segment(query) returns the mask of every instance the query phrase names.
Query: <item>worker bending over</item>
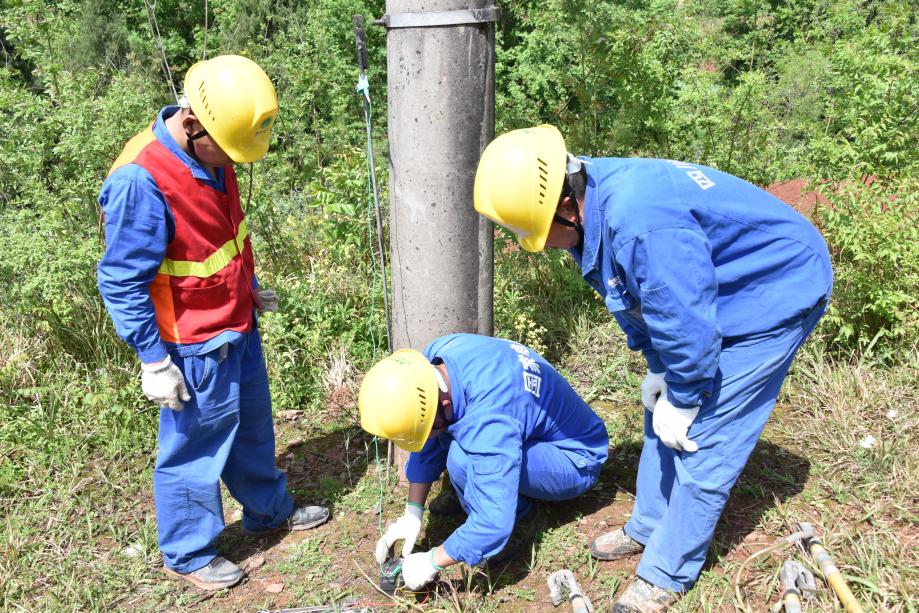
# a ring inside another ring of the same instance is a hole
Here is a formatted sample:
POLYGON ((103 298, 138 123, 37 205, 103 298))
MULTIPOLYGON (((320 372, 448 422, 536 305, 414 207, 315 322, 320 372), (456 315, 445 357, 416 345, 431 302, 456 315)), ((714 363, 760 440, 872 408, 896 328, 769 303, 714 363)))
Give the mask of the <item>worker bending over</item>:
POLYGON ((440 570, 459 562, 474 566, 504 549, 516 522, 530 514, 534 500, 562 501, 579 496, 593 486, 607 457, 608 437, 602 421, 549 363, 530 348, 505 340, 470 334, 454 334, 435 339, 422 353, 405 348, 378 362, 366 375, 359 392, 360 425, 368 432, 393 441, 398 447, 412 452, 406 465, 409 488, 405 513, 387 531, 377 544, 376 558, 382 564, 392 544, 404 538, 402 576, 408 589, 417 589, 434 580, 440 570), (430 488, 446 469, 468 518, 442 545, 422 553, 412 553, 421 525, 425 502, 430 488))
POLYGON ((599 559, 615 559, 643 551, 634 580, 617 602, 616 611, 662 610, 691 588, 700 573, 719 515, 769 416, 795 354, 826 309, 832 285, 831 265, 825 241, 807 219, 764 191, 734 176, 701 165, 658 159, 576 158, 567 153, 562 135, 550 125, 502 134, 485 149, 479 164, 473 190, 476 211, 513 231, 524 249, 535 252, 547 247, 568 249, 581 268, 583 277, 600 295, 626 335, 629 348, 643 351, 649 369, 640 389, 645 410, 644 444, 638 472, 635 507, 625 528, 599 537, 590 549, 599 559))
POLYGON ((98 267, 98 286, 118 333, 137 353, 141 362, 143 393, 161 406, 157 458, 153 476, 159 540, 167 574, 179 576, 206 590, 231 587, 245 576, 239 567, 218 555, 213 543, 224 527, 219 480, 243 506, 242 531, 256 535, 279 528, 304 529, 323 523, 330 515, 325 507, 294 507, 283 473, 276 468, 274 435, 268 379, 255 313, 277 309, 275 292, 257 288, 251 247, 232 163, 254 162, 265 155, 277 109, 275 90, 266 74, 251 60, 238 56, 221 56, 191 66, 184 80, 185 96, 179 105, 162 108, 152 125, 129 141, 104 183, 99 198, 105 217, 106 250, 98 267))

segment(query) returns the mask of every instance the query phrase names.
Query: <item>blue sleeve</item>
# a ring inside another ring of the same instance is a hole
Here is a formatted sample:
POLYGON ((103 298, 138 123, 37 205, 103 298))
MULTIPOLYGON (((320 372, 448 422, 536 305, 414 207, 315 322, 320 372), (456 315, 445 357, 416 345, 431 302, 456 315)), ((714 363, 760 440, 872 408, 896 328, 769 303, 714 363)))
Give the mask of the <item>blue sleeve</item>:
POLYGON ((164 359, 168 353, 158 331, 154 306, 150 296, 149 288, 165 255, 170 236, 174 234, 174 222, 163 197, 149 173, 132 164, 116 171, 104 184, 99 199, 105 218, 105 234, 106 248, 97 270, 98 287, 119 336, 136 351, 141 361, 152 362, 164 359))
POLYGON ((512 532, 515 520, 522 454, 523 428, 519 421, 507 415, 490 413, 464 423, 462 430, 453 434, 467 455, 466 485, 462 495, 470 511, 466 522, 452 533, 443 544, 444 549, 451 558, 473 565, 497 553, 504 547, 512 532))
POLYGON ((432 483, 440 477, 446 466, 446 462, 449 445, 444 445, 442 439, 451 440, 449 435, 443 434, 428 440, 420 451, 411 453, 405 467, 406 478, 411 483, 432 483))
POLYGON ((702 232, 686 228, 666 228, 642 234, 621 247, 615 258, 625 270, 631 293, 640 297, 641 310, 652 345, 666 371, 665 379, 668 385, 668 397, 675 406, 684 408, 698 406, 711 392, 720 354, 721 332, 716 319, 717 281, 709 241, 702 232))
POLYGON ((648 365, 649 370, 656 373, 664 372, 665 368, 661 360, 653 346, 650 337, 646 331, 632 322, 631 318, 621 311, 617 311, 612 313, 618 324, 626 335, 628 348, 633 351, 642 351, 648 365))

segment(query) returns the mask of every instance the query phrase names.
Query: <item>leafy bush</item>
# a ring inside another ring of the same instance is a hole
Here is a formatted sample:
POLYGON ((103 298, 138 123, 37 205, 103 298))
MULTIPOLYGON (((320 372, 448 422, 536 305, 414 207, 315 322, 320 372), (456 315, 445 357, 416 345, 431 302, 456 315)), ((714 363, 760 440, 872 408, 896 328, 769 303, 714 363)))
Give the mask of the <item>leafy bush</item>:
POLYGON ((321 409, 325 400, 322 375, 331 354, 339 347, 346 347, 349 361, 368 368, 376 352, 386 350, 382 304, 382 288, 378 265, 371 255, 371 237, 375 251, 375 228, 366 185, 366 162, 360 149, 345 148, 330 161, 309 184, 307 192, 283 197, 267 195, 254 199, 259 205, 250 209, 256 251, 259 255, 260 282, 279 291, 282 301, 282 309, 261 319, 276 405, 280 408, 302 408, 321 409))
POLYGON ((816 219, 830 247, 833 260, 835 281, 831 305, 821 329, 831 337, 831 345, 840 353, 853 351, 888 362, 908 356, 919 344, 919 210, 919 181, 912 179, 896 183, 844 184, 834 193, 827 193, 831 205, 818 208, 816 219))
POLYGON ((914 43, 917 33, 915 16, 906 3, 881 3, 875 9, 875 16, 863 14, 865 10, 836 15, 833 22, 837 27, 851 30, 851 35, 834 40, 828 55, 828 70, 822 79, 824 84, 825 130, 821 133, 814 130, 814 139, 810 147, 818 177, 838 178, 858 173, 893 176, 903 173, 915 174, 919 167, 919 84, 918 53, 914 43))
POLYGON ((551 360, 558 358, 566 351, 577 327, 584 317, 594 321, 608 317, 602 301, 591 287, 583 281, 575 263, 567 253, 555 249, 536 255, 522 250, 507 230, 500 229, 497 234, 495 249, 495 276, 494 309, 495 334, 524 343, 543 353, 551 360))

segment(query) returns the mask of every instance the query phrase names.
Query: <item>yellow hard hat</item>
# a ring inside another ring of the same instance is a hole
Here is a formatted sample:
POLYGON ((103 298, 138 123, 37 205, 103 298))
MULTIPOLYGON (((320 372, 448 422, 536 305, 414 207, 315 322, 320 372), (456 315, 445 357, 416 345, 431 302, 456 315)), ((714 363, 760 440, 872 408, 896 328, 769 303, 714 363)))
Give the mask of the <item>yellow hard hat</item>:
POLYGON ((433 366, 420 352, 409 349, 401 349, 375 364, 367 373, 361 385, 358 400, 361 426, 366 432, 391 440, 399 447, 408 451, 419 451, 424 445, 431 431, 438 406, 438 384, 433 366))
POLYGON ((535 127, 510 131, 494 139, 485 149, 478 164, 474 187, 474 207, 479 213, 514 232, 523 248, 532 252, 542 251, 561 195, 566 169, 567 153, 562 134, 552 125, 545 124, 535 127))
POLYGON ((274 87, 265 72, 253 60, 237 55, 223 55, 196 63, 187 71, 184 82, 184 92, 191 108, 206 131, 227 155, 236 163, 253 162, 263 157, 268 150, 270 131, 278 112, 277 98, 274 87))

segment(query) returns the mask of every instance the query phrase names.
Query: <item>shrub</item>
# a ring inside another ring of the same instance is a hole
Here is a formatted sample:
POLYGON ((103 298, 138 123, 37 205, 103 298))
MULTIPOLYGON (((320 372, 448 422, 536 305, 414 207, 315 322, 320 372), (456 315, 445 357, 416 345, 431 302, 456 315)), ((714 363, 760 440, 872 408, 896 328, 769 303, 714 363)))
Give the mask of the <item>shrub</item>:
POLYGON ((816 210, 816 220, 830 247, 834 269, 835 283, 830 309, 821 326, 836 353, 855 351, 865 356, 888 362, 907 356, 919 343, 919 214, 919 180, 911 179, 889 184, 877 181, 868 186, 862 183, 844 184, 834 193, 826 193, 831 205, 816 210))

